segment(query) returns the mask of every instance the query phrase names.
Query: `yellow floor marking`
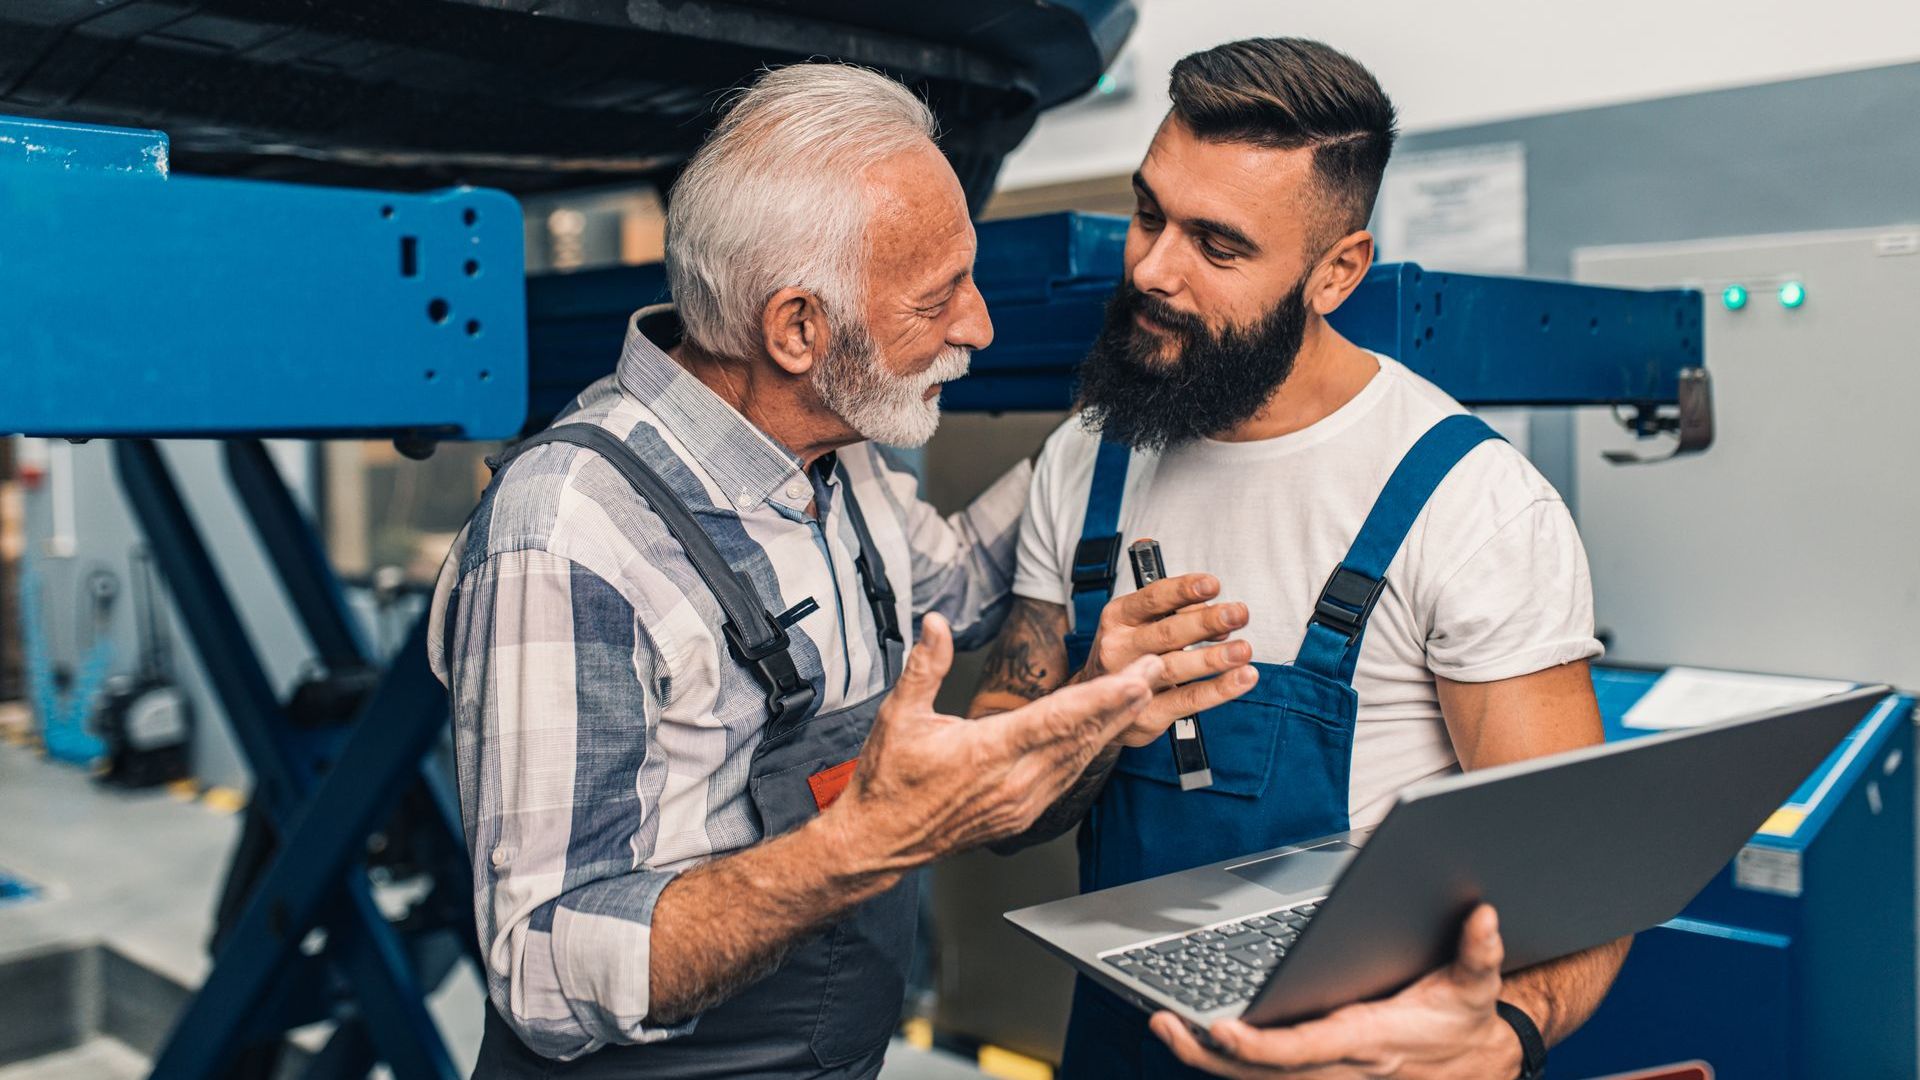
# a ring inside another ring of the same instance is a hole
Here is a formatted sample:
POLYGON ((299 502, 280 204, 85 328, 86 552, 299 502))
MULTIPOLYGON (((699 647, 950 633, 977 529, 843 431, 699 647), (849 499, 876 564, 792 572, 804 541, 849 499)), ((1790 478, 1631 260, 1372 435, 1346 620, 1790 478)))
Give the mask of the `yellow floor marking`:
POLYGON ((1054 1070, 1047 1063, 1000 1047, 988 1045, 981 1047, 976 1061, 982 1074, 1006 1080, 1052 1080, 1054 1070))
POLYGON ((202 804, 212 809, 225 813, 234 813, 245 807, 247 801, 244 794, 234 789, 222 787, 211 787, 201 797, 202 804))

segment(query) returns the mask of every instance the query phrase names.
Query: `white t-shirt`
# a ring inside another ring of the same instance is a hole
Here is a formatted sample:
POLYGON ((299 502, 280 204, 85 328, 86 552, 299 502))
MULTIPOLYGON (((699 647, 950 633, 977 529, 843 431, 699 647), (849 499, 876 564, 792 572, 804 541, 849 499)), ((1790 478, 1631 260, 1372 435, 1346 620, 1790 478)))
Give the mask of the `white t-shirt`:
MULTIPOLYGON (((1522 454, 1503 441, 1489 441, 1471 450, 1438 487, 1388 569, 1387 584, 1368 625, 1353 684, 1360 702, 1350 779, 1349 816, 1356 828, 1378 823, 1397 790, 1458 766, 1439 708, 1433 674, 1464 682, 1495 682, 1597 655, 1588 562, 1570 515, 1556 491, 1522 454)), ((1243 633, 1259 663, 1290 664, 1298 653, 1312 606, 1404 453, 1438 420, 1465 410, 1440 389, 1384 355, 1378 372, 1354 399, 1306 430, 1247 444, 1201 440, 1160 454, 1134 453, 1119 517, 1123 544, 1148 536, 1160 541, 1168 574, 1208 571, 1222 581, 1222 599, 1245 601, 1251 617, 1243 633)), ((1072 418, 1050 437, 1040 457, 1021 534, 1015 594, 1069 608, 1071 561, 1080 535, 1099 438, 1072 418)), ((1134 588, 1123 556, 1115 595, 1134 588)))

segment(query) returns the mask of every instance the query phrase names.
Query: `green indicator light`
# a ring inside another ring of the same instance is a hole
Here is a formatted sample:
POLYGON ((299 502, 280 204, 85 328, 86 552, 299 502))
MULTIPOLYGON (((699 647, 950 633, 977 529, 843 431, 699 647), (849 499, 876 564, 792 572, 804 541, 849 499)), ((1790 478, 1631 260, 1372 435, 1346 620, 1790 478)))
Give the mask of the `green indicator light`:
POLYGON ((1780 287, 1778 295, 1779 300, 1783 307, 1790 309, 1796 309, 1802 306, 1806 300, 1806 288, 1801 282, 1788 282, 1780 287))
POLYGON ((1103 95, 1113 94, 1117 88, 1117 82, 1111 74, 1102 74, 1098 79, 1096 84, 1098 92, 1103 95))
POLYGON ((1730 311, 1739 311, 1747 305, 1749 297, 1748 291, 1743 285, 1737 284, 1728 285, 1723 291, 1722 298, 1725 308, 1730 311))

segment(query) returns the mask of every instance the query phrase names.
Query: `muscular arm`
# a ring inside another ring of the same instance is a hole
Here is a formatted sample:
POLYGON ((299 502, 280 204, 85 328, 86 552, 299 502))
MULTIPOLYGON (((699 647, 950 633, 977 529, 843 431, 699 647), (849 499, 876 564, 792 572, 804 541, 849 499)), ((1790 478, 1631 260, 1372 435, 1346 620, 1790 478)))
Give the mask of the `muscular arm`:
POLYGON ((1064 635, 1068 626, 1064 606, 1016 596, 1003 628, 989 650, 980 682, 968 711, 969 717, 978 717, 1018 707, 1047 694, 1066 682, 1068 677, 1064 635))
MULTIPOLYGON (((1044 695, 1068 680, 1064 635, 1068 626, 1064 606, 1016 596, 1004 626, 989 651, 980 682, 967 714, 976 718, 1018 707, 1044 695)), ((1047 809, 1027 832, 991 846, 993 850, 1004 855, 1060 836, 1077 826, 1099 794, 1122 748, 1116 744, 1103 748, 1080 777, 1056 803, 1047 809)))
MULTIPOLYGON (((1464 769, 1472 770, 1528 759, 1601 742, 1602 726, 1587 662, 1581 661, 1519 677, 1487 683, 1464 683, 1438 678, 1438 696, 1455 750, 1464 769)), ((1551 1045, 1565 1038, 1588 1019, 1604 997, 1625 958, 1630 937, 1516 972, 1505 980, 1501 996, 1528 1013, 1551 1045)))
POLYGON ((1158 655, 1163 663, 1152 701, 1134 724, 1096 754, 1074 784, 1025 831, 994 846, 1002 854, 1059 836, 1077 825, 1100 793, 1124 746, 1148 746, 1178 717, 1195 714, 1242 695, 1256 683, 1249 644, 1225 639, 1247 623, 1245 604, 1208 602, 1219 592, 1219 581, 1206 574, 1190 574, 1158 581, 1110 602, 1101 614, 1085 668, 1069 674, 1063 638, 1068 619, 1063 606, 1019 597, 995 645, 968 714, 978 717, 1018 707, 1053 687, 1083 682, 1122 668, 1141 656, 1158 655))

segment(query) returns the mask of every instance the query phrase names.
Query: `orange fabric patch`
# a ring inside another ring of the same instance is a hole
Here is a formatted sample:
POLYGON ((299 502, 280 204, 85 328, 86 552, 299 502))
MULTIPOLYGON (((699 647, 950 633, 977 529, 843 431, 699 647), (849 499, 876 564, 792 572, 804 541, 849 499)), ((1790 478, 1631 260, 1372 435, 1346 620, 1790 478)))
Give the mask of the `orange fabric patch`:
POLYGON ((808 782, 818 809, 824 811, 842 794, 855 772, 858 762, 857 758, 809 776, 808 782))

